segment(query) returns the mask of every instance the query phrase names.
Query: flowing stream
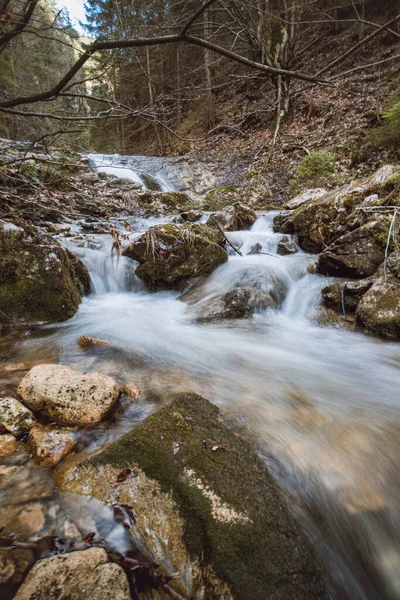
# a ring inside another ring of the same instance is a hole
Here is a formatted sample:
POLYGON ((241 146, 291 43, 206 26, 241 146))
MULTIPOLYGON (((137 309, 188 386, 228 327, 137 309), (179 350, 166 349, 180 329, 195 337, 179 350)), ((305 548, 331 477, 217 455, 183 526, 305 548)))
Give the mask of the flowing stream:
MULTIPOLYGON (((400 455, 400 344, 382 342, 362 334, 333 326, 319 326, 321 289, 331 280, 308 272, 307 268, 316 258, 302 252, 287 256, 277 256, 277 244, 283 235, 273 232, 274 212, 260 216, 250 231, 228 233, 231 243, 242 248, 243 258, 232 253, 227 261, 182 301, 177 293, 148 293, 135 275, 135 262, 111 253, 111 238, 107 235, 90 235, 81 247, 73 241, 67 243, 89 268, 95 292, 84 300, 76 316, 62 325, 44 327, 38 332, 13 341, 11 359, 17 365, 29 366, 43 362, 59 362, 83 370, 101 371, 123 382, 134 380, 145 391, 137 407, 122 407, 110 429, 95 433, 88 448, 93 449, 118 436, 165 401, 171 392, 194 390, 219 405, 225 418, 249 438, 293 500, 293 509, 335 579, 339 597, 360 600, 400 598, 400 541, 398 460, 400 455), (195 319, 217 298, 237 286, 253 287, 269 293, 279 289, 284 299, 278 308, 258 309, 250 319, 201 324, 195 319), (113 349, 88 354, 76 344, 82 334, 109 341, 113 349), (267 254, 248 254, 257 242, 267 254)), ((131 241, 155 223, 171 221, 171 217, 156 219, 128 219, 132 226, 131 241)))

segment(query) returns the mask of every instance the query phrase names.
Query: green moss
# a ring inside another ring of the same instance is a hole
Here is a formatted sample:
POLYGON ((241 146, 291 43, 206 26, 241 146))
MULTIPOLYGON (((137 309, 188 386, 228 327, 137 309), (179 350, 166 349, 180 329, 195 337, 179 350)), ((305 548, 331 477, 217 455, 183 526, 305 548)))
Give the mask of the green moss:
POLYGON ((234 436, 228 428, 219 421, 217 408, 199 396, 189 394, 180 396, 170 407, 161 410, 132 432, 128 434, 88 462, 94 467, 109 464, 118 468, 139 467, 150 478, 158 482, 163 492, 172 494, 184 523, 184 541, 192 558, 212 565, 217 575, 231 586, 235 597, 244 600, 264 600, 273 595, 282 599, 325 597, 320 575, 307 542, 300 535, 263 463, 242 438, 234 436), (186 473, 190 472, 226 505, 245 517, 245 522, 224 522, 213 517, 211 502, 197 486, 187 481, 186 473), (174 453, 172 446, 179 443, 179 451, 174 453))
POLYGON ((232 203, 233 195, 238 191, 239 187, 234 185, 228 185, 226 186, 221 186, 217 187, 209 192, 206 196, 203 206, 204 210, 219 210, 232 203))

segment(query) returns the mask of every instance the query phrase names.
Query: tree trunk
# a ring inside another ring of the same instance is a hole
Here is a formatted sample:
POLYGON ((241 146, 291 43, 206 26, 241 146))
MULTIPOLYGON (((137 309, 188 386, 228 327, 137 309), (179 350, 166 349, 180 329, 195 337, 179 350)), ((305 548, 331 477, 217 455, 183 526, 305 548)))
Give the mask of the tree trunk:
MULTIPOLYGON (((214 126, 215 122, 215 110, 212 89, 212 73, 211 68, 212 56, 211 52, 208 48, 204 48, 203 56, 204 56, 205 85, 206 93, 206 106, 205 125, 208 130, 214 126)), ((204 25, 203 27, 205 39, 208 39, 211 32, 210 21, 210 11, 207 9, 204 14, 204 25)), ((204 4, 207 0, 203 0, 204 4)))

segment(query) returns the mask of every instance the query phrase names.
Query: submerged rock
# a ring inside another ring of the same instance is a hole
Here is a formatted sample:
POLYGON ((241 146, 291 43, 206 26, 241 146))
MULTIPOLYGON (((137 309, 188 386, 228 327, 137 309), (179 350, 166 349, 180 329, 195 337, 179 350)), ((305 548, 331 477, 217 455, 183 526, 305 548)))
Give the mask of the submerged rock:
POLYGON ((276 597, 282 600, 325 598, 325 586, 318 563, 309 544, 288 512, 285 501, 262 461, 242 438, 235 435, 220 421, 218 409, 205 399, 193 394, 186 394, 176 398, 173 403, 150 417, 141 425, 96 455, 77 464, 61 467, 55 475, 57 485, 64 491, 92 496, 106 503, 120 502, 134 508, 137 518, 135 533, 143 538, 147 551, 170 573, 179 572, 179 579, 169 584, 185 597, 254 600, 276 597), (116 484, 121 472, 127 474, 116 484))
POLYGON ((86 425, 95 423, 104 418, 117 401, 120 395, 120 389, 117 383, 111 378, 99 373, 82 373, 66 366, 46 364, 33 367, 22 380, 18 389, 18 393, 21 397, 25 405, 35 412, 42 411, 46 413, 59 424, 74 425, 86 425))
POLYGON ((59 600, 107 600, 111 597, 115 600, 131 600, 128 580, 123 570, 119 565, 109 562, 106 551, 101 548, 90 548, 90 549, 38 561, 31 569, 26 579, 15 596, 13 600, 48 600, 52 598, 59 600))
POLYGON ((390 223, 386 217, 380 217, 338 238, 330 247, 320 254, 317 264, 319 272, 324 274, 345 277, 358 278, 362 279, 373 275, 384 260, 386 241, 390 223))
POLYGON ((400 340, 400 281, 392 281, 379 278, 364 296, 358 305, 356 315, 357 323, 368 331, 376 335, 391 339, 400 340))
POLYGON ((84 335, 80 337, 78 341, 78 345, 82 348, 104 347, 107 347, 111 345, 107 342, 93 338, 90 336, 84 335))
POLYGON ((28 442, 31 451, 41 467, 49 467, 54 466, 60 462, 63 458, 67 456, 77 442, 77 436, 74 431, 62 429, 57 429, 51 426, 44 427, 38 423, 31 428, 29 433, 28 442))
POLYGON ((76 262, 72 261, 67 251, 51 238, 40 234, 32 225, 24 228, 2 222, 0 228, 0 323, 11 324, 17 323, 32 324, 43 322, 57 322, 73 317, 82 298, 83 286, 80 279, 85 268, 76 262))
POLYGON ((220 233, 203 224, 187 224, 182 227, 171 224, 152 227, 143 235, 124 250, 123 255, 138 261, 140 264, 136 271, 137 276, 142 279, 151 290, 158 290, 167 289, 182 290, 197 278, 208 275, 220 265, 228 260, 228 255, 223 247, 224 239, 220 233))
POLYGON ((36 423, 36 419, 32 412, 16 399, 12 398, 2 398, 0 401, 0 431, 3 429, 12 434, 17 435, 30 430, 32 426, 36 423))
POLYGON ((4 458, 12 454, 16 450, 17 444, 16 440, 14 436, 10 434, 0 434, 0 458, 4 458))
POLYGON ((133 382, 130 382, 126 384, 125 385, 123 389, 124 393, 129 397, 137 401, 141 392, 140 388, 133 382))

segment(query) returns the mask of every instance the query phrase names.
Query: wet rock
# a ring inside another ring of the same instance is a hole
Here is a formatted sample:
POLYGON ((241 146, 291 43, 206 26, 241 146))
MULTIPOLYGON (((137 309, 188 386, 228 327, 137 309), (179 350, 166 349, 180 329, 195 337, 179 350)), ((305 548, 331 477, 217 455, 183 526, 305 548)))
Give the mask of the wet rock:
POLYGON ((90 277, 89 273, 87 269, 81 260, 75 255, 67 249, 66 250, 67 254, 72 264, 76 277, 79 281, 81 285, 82 294, 87 295, 93 291, 90 277))
POLYGON ((5 527, 5 534, 16 534, 28 538, 36 535, 40 533, 45 525, 45 511, 44 506, 41 502, 31 501, 25 504, 23 503, 0 508, 0 517, 2 525, 5 527))
POLYGON ((33 564, 35 560, 33 551, 28 549, 20 549, 0 548, 0 597, 6 600, 13 598, 19 586, 25 577, 27 572, 33 564))
POLYGON ((319 256, 317 264, 320 273, 342 277, 358 278, 362 279, 373 275, 384 260, 386 240, 389 228, 389 223, 386 217, 380 217, 340 237, 327 249, 319 256))
POLYGON ((63 491, 92 496, 108 504, 118 501, 134 508, 137 518, 134 531, 144 540, 148 550, 167 571, 179 573, 179 579, 169 584, 185 590, 185 597, 199 597, 195 590, 202 590, 202 597, 250 600, 263 600, 272 596, 284 600, 325 598, 325 586, 317 561, 309 544, 288 512, 286 503, 264 464, 241 437, 237 437, 220 421, 218 409, 205 399, 193 394, 183 394, 167 407, 148 418, 144 423, 98 454, 77 464, 61 467, 56 474, 56 483, 63 491), (130 474, 115 486, 119 473, 130 468, 130 474))
POLYGON ((0 434, 0 458, 5 458, 10 455, 16 450, 17 446, 17 442, 13 435, 9 434, 0 434))
POLYGON ((104 418, 117 401, 120 395, 120 389, 117 383, 111 378, 99 373, 82 373, 66 366, 51 365, 40 365, 33 367, 23 379, 18 389, 18 393, 26 406, 35 412, 42 411, 46 413, 59 424, 74 425, 86 425, 95 423, 104 418))
POLYGON ((224 240, 220 233, 203 224, 188 224, 181 227, 170 224, 152 227, 142 236, 130 245, 123 251, 123 255, 138 261, 140 264, 136 271, 137 276, 142 279, 151 290, 173 289, 178 290, 183 289, 197 278, 208 275, 220 265, 228 260, 228 256, 223 246, 224 240))
POLYGON ((238 202, 231 206, 226 207, 223 211, 213 214, 210 218, 210 225, 214 221, 216 221, 224 231, 228 231, 249 230, 257 219, 257 215, 254 210, 241 203, 238 202))
POLYGON ((297 244, 296 246, 295 242, 289 240, 289 238, 285 236, 285 237, 281 239, 279 243, 278 242, 277 253, 280 255, 288 255, 297 253, 298 251, 297 244))
POLYGON ((62 459, 66 457, 75 445, 77 440, 77 435, 74 431, 62 429, 57 429, 51 426, 44 427, 37 423, 31 429, 29 433, 28 442, 30 449, 40 466, 45 467, 52 467, 59 463, 62 459))
POLYGON ((70 318, 75 314, 82 297, 82 287, 68 253, 53 239, 39 233, 33 226, 19 227, 9 223, 1 222, 0 230, 0 323, 12 324, 17 323, 32 324, 42 322, 57 322, 70 318))
POLYGON ((357 323, 368 331, 372 333, 389 339, 400 340, 400 281, 387 281, 383 278, 379 278, 362 298, 357 308, 356 317, 357 323))
POLYGON ((325 287, 322 291, 322 302, 324 306, 342 314, 344 308, 346 314, 355 312, 359 302, 363 296, 370 288, 374 282, 374 278, 371 277, 366 279, 356 281, 340 282, 336 282, 325 287))
POLYGON ((123 569, 118 565, 108 562, 107 554, 103 548, 91 548, 84 551, 54 557, 38 561, 30 571, 26 579, 15 596, 14 600, 48 600, 53 597, 62 600, 107 600, 111 597, 115 600, 131 600, 128 581, 123 569))
POLYGON ((203 215, 203 213, 199 211, 191 210, 192 211, 185 212, 180 215, 182 217, 183 221, 190 222, 195 222, 199 220, 203 215))
POLYGON ((236 288, 223 296, 221 300, 223 305, 220 310, 216 309, 207 310, 205 314, 197 319, 198 322, 206 322, 223 320, 247 318, 254 313, 254 308, 251 304, 252 291, 247 288, 236 288))
POLYGON ((36 419, 31 411, 24 406, 21 402, 13 398, 0 398, 0 431, 3 429, 12 434, 17 435, 27 431, 33 426, 36 421, 36 419))
POLYGON ((104 347, 110 346, 111 345, 107 342, 96 339, 89 336, 84 335, 80 337, 78 341, 78 345, 83 348, 104 347))
POLYGON ((141 392, 140 388, 133 382, 129 382, 124 386, 123 390, 126 395, 131 398, 135 400, 137 400, 138 399, 141 392))

